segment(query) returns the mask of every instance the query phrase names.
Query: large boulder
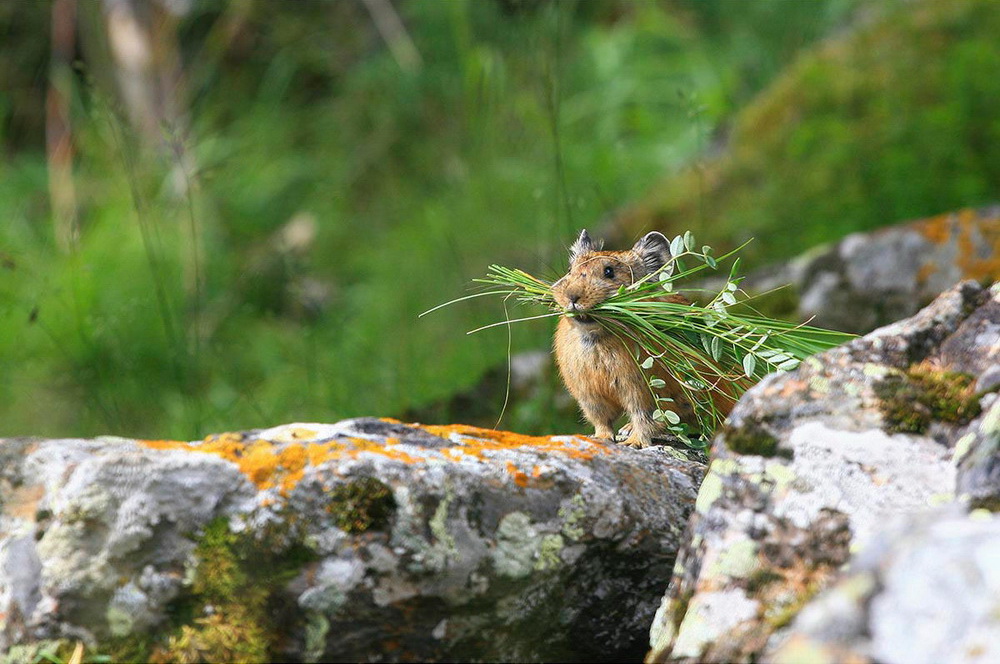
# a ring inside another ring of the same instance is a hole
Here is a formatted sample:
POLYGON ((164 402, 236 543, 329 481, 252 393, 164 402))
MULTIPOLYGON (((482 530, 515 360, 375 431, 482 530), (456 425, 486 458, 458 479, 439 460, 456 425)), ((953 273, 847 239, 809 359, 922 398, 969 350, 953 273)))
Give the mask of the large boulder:
POLYGON ((834 243, 814 249, 786 263, 779 263, 750 274, 743 285, 750 292, 765 293, 781 287, 768 298, 780 313, 810 320, 814 325, 861 334, 912 315, 954 284, 964 279, 987 281, 1000 280, 1000 205, 978 209, 967 209, 886 227, 872 232, 851 234, 834 243))
POLYGON ((887 522, 866 549, 853 558, 848 573, 803 608, 789 627, 771 642, 762 660, 777 664, 850 662, 896 664, 988 663, 1000 661, 1000 614, 997 610, 1000 584, 1000 516, 981 511, 967 517, 963 510, 953 508, 887 522))
POLYGON ((31 661, 42 647, 84 641, 89 652, 112 655, 115 661, 289 661, 600 660, 641 658, 662 587, 667 583, 705 466, 660 449, 636 450, 569 436, 536 438, 468 427, 424 427, 377 419, 355 419, 333 424, 304 424, 213 436, 197 443, 116 438, 0 441, 0 653, 2 662, 31 661))
POLYGON ((892 519, 963 499, 987 507, 997 505, 998 442, 997 363, 1000 350, 1000 284, 988 290, 967 281, 946 292, 917 315, 805 361, 795 372, 768 376, 741 398, 714 444, 714 459, 700 491, 689 539, 679 556, 674 577, 651 629, 650 661, 729 662, 758 660, 813 597, 836 581, 854 552, 865 550, 892 519))

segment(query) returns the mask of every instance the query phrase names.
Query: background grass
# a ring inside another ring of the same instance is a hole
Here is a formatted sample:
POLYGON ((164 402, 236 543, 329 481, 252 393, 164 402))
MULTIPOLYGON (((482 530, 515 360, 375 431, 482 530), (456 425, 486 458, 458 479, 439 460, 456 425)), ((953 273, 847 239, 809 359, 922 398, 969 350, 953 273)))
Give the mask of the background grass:
MULTIPOLYGON (((417 313, 462 294, 494 262, 553 277, 565 267, 564 250, 580 227, 617 229, 627 240, 652 227, 682 231, 689 225, 721 251, 747 234, 764 236, 757 262, 781 258, 842 232, 996 197, 994 148, 970 149, 995 133, 995 78, 987 37, 998 6, 989 0, 922 3, 758 0, 587 1, 463 0, 394 3, 420 58, 418 66, 401 64, 381 38, 362 2, 198 2, 171 24, 184 75, 183 122, 162 125, 157 149, 133 127, 122 101, 98 4, 80 4, 78 48, 68 69, 50 61, 51 2, 0 5, 0 348, 0 435, 89 435, 102 433, 191 439, 215 431, 357 416, 431 413, 443 419, 466 420, 462 408, 426 409, 474 385, 507 355, 506 332, 494 330, 467 337, 465 331, 503 316, 496 302, 474 302, 417 320, 417 313), (863 77, 867 64, 823 55, 825 46, 864 33, 866 48, 898 43, 911 46, 878 53, 888 83, 907 85, 921 65, 948 55, 944 88, 919 87, 908 97, 871 83, 866 92, 897 116, 912 106, 926 111, 913 117, 943 129, 923 142, 919 126, 901 132, 884 163, 905 206, 846 187, 836 154, 863 148, 881 154, 854 119, 866 113, 858 93, 837 96, 841 74, 863 77), (51 81, 66 91, 74 151, 72 170, 80 239, 68 252, 56 240, 45 149, 45 99, 51 81), (867 26, 889 31, 900 13, 928 4, 956 9, 935 14, 954 50, 928 49, 916 27, 890 38, 867 26), (787 163, 780 129, 759 130, 768 104, 805 121, 816 115, 815 140, 793 139, 802 158, 787 163), (733 146, 742 161, 740 187, 712 186, 717 159, 733 146), (928 176, 922 154, 961 154, 928 176), (793 77, 804 78, 809 94, 783 95, 793 77), (794 216, 799 233, 778 234, 794 216), (944 179, 950 188, 946 198, 934 193, 944 179), (933 94, 957 101, 935 106, 933 94), (793 189, 794 205, 777 193, 793 189)), ((555 387, 511 409, 504 426, 531 432, 575 425, 554 417, 555 387)), ((514 330, 514 350, 548 347, 551 321, 514 330)))

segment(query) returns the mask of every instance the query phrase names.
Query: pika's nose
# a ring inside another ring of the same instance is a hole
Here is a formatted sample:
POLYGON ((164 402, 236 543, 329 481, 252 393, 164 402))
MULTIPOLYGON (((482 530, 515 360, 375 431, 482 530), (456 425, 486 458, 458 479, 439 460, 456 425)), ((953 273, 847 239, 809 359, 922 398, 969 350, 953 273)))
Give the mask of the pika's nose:
POLYGON ((579 301, 580 297, 579 295, 570 295, 569 298, 570 303, 575 305, 578 301, 579 301))

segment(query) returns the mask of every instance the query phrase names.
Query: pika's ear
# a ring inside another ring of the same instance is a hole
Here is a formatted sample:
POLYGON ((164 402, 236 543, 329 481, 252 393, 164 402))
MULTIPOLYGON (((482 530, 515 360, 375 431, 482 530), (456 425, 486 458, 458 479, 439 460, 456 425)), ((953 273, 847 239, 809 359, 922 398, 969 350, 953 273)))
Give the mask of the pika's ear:
POLYGON ((583 229, 574 243, 569 250, 571 262, 577 258, 582 254, 600 249, 604 242, 596 243, 591 239, 587 230, 583 229))
POLYGON ((659 232, 653 231, 645 235, 634 245, 632 249, 641 259, 648 272, 654 272, 663 266, 670 257, 670 253, 669 242, 665 236, 659 232))

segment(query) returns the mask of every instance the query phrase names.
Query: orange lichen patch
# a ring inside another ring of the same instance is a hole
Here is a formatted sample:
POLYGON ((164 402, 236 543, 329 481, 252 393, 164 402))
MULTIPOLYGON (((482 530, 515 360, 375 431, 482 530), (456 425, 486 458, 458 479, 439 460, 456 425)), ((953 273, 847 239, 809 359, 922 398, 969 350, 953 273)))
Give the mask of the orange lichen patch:
POLYGON ((348 448, 344 443, 330 442, 319 444, 316 443, 302 446, 305 452, 309 465, 317 465, 343 454, 348 448))
MULTIPOLYGON (((423 462, 428 459, 400 449, 401 440, 391 437, 381 441, 357 437, 329 442, 277 442, 260 439, 248 440, 244 434, 228 433, 208 437, 201 443, 158 440, 139 440, 135 442, 149 448, 161 450, 180 450, 214 455, 233 463, 260 489, 277 488, 282 495, 287 495, 303 478, 308 467, 339 459, 355 459, 364 454, 375 454, 408 464, 423 462)), ((457 460, 468 457, 484 460, 487 452, 520 448, 555 453, 575 459, 588 460, 609 449, 606 445, 585 439, 571 440, 556 440, 550 437, 530 436, 463 425, 423 426, 424 430, 443 438, 457 441, 454 446, 440 450, 446 458, 457 460)), ((506 468, 517 485, 523 487, 538 480, 542 471, 534 466, 530 476, 509 462, 506 468)))
POLYGON ((958 240, 959 244, 959 266, 964 277, 980 280, 1000 278, 1000 218, 978 218, 978 224, 973 224, 973 220, 960 217, 962 225, 958 240), (981 255, 976 243, 976 239, 989 245, 990 249, 985 256, 981 255), (974 239, 974 233, 980 237, 974 239))
POLYGON ((236 462, 242 472, 248 476, 251 481, 261 488, 269 488, 273 485, 272 478, 281 470, 277 455, 274 450, 273 444, 267 441, 258 440, 253 442, 244 449, 242 455, 235 459, 230 459, 236 462))
POLYGON ((949 240, 951 236, 951 220, 953 215, 948 213, 926 219, 919 222, 915 225, 917 229, 926 239, 935 244, 943 244, 949 240))
POLYGON ((789 380, 782 390, 781 396, 786 397, 790 397, 807 390, 809 386, 807 382, 803 380, 789 380))
POLYGON ((304 476, 306 468, 342 458, 356 458, 363 453, 374 453, 406 463, 414 463, 424 460, 395 448, 401 442, 396 438, 389 438, 384 442, 352 437, 348 442, 304 443, 277 444, 271 441, 259 439, 247 441, 242 434, 221 434, 207 438, 200 445, 180 441, 140 440, 136 442, 152 449, 169 450, 180 450, 215 455, 233 463, 260 489, 279 488, 281 495, 287 495, 304 476))
POLYGON ((928 262, 921 265, 918 269, 917 275, 916 277, 918 285, 922 286, 927 283, 928 279, 940 269, 931 262, 928 262))
MULTIPOLYGON (((582 438, 576 443, 565 440, 556 440, 551 437, 530 436, 504 431, 486 429, 465 425, 422 425, 421 428, 434 435, 450 440, 455 436, 459 438, 459 451, 482 459, 485 451, 507 450, 521 448, 529 448, 533 450, 557 453, 575 459, 588 460, 610 448, 582 438)), ((454 452, 448 452, 454 456, 454 452)))
POLYGON ((513 463, 508 461, 506 465, 506 471, 510 474, 517 485, 523 488, 528 486, 529 482, 529 478, 527 474, 523 472, 513 463))
MULTIPOLYGON (((924 220, 915 224, 916 229, 931 242, 940 245, 948 242, 955 238, 958 246, 957 263, 963 277, 979 280, 990 279, 1000 279, 1000 216, 982 216, 973 209, 964 209, 958 212, 941 215, 924 220)), ((921 268, 920 277, 925 279, 936 270, 933 265, 926 265, 921 268)))
POLYGON ((246 438, 245 434, 238 432, 225 432, 223 433, 210 435, 205 438, 203 442, 207 444, 212 443, 236 443, 243 442, 246 438))
POLYGON ((152 449, 170 450, 177 449, 190 449, 190 444, 182 441, 166 440, 137 440, 136 442, 152 449))
POLYGON ((389 446, 394 446, 400 443, 399 439, 390 437, 383 442, 370 440, 361 438, 351 438, 352 447, 343 453, 350 458, 356 458, 359 453, 364 452, 373 452, 390 458, 408 463, 413 463, 423 461, 426 459, 413 456, 397 449, 393 449, 389 446))

